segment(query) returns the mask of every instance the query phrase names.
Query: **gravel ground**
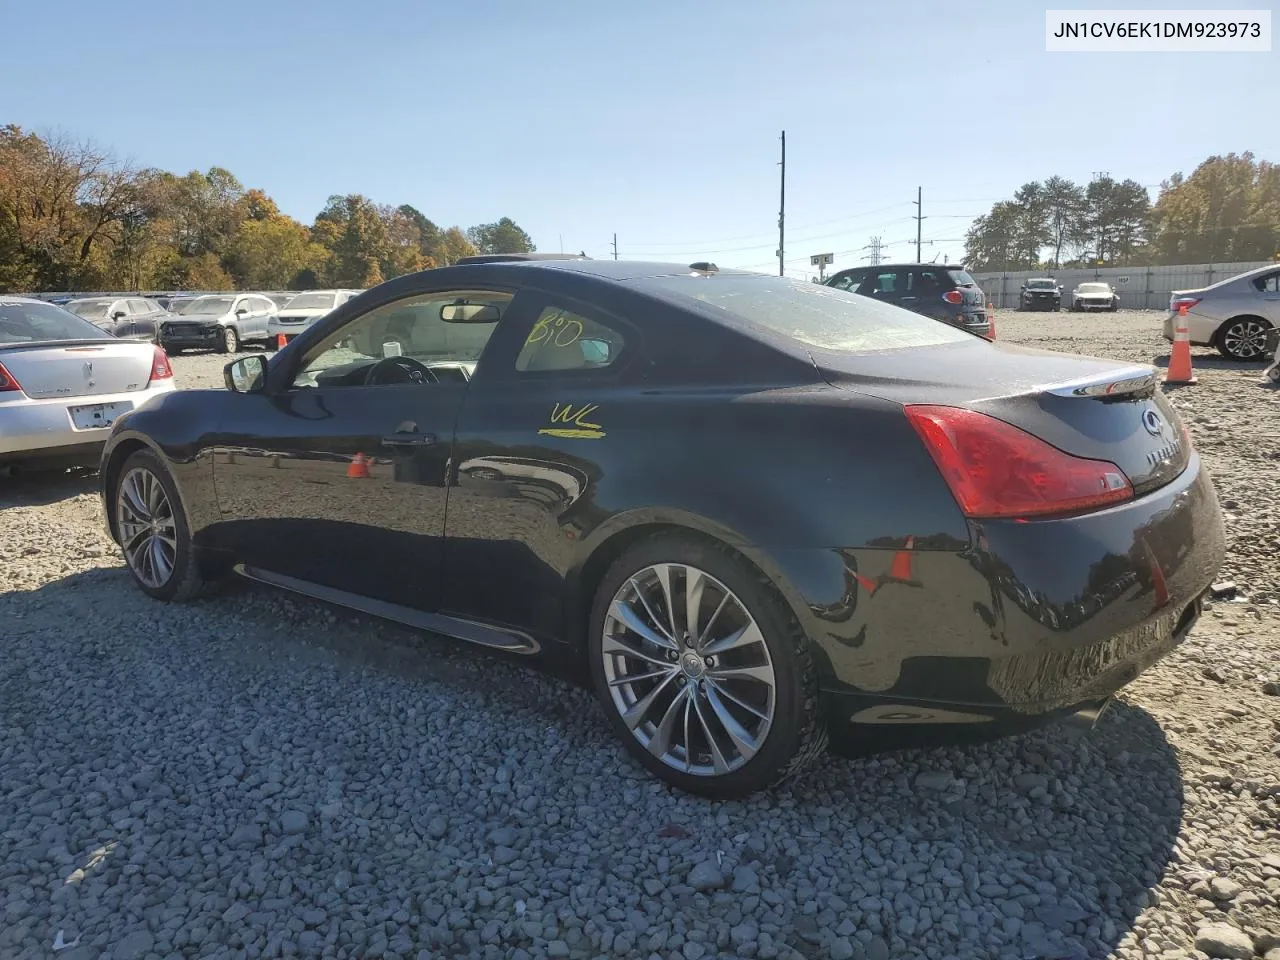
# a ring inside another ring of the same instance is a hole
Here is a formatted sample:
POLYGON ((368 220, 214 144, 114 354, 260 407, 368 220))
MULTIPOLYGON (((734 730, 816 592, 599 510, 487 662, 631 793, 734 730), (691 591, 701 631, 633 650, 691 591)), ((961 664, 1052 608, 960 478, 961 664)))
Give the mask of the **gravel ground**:
MULTIPOLYGON (((976 748, 909 752, 825 765, 801 785, 743 803, 710 803, 669 793, 623 756, 586 691, 436 639, 237 582, 215 599, 182 608, 152 603, 135 590, 103 529, 92 478, 0 484, 0 621, 7 650, 0 660, 0 957, 124 960, 193 956, 464 957, 712 957, 945 958, 1252 957, 1280 942, 1280 699, 1274 648, 1280 639, 1280 505, 1275 501, 1280 393, 1259 383, 1258 368, 1229 365, 1196 351, 1199 385, 1172 392, 1217 480, 1228 513, 1230 552, 1223 577, 1238 584, 1237 598, 1214 603, 1187 643, 1135 683, 1089 736, 1055 729, 976 748)), ((1138 361, 1166 356, 1157 313, 1000 315, 999 338, 1138 361)), ((180 387, 220 385, 224 357, 185 355, 174 360, 180 387)))

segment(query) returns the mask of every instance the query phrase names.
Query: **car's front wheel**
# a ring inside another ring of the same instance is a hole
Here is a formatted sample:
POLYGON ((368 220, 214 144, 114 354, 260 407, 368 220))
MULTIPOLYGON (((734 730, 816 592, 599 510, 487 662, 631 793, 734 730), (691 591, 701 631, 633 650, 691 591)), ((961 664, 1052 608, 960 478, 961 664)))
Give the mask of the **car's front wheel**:
POLYGON ((1219 330, 1216 344, 1220 353, 1229 359, 1240 361, 1250 361, 1262 359, 1265 352, 1267 332, 1270 328, 1266 322, 1257 317, 1239 317, 1231 320, 1219 330))
POLYGON ((229 326, 224 328, 219 346, 219 353, 235 353, 239 351, 240 345, 240 339, 237 330, 233 327, 229 326))
POLYGON ((203 576, 196 559, 188 526, 174 482, 160 459, 151 451, 141 450, 129 456, 119 471, 112 494, 112 509, 116 533, 130 572, 139 588, 155 599, 181 601, 193 599, 206 591, 212 582, 203 576))
POLYGON ((680 790, 715 798, 742 797, 793 776, 825 753, 827 738, 819 714, 816 668, 799 624, 771 584, 743 559, 721 547, 682 535, 663 533, 629 548, 611 567, 598 588, 591 616, 588 653, 595 686, 614 732, 646 769, 680 790))

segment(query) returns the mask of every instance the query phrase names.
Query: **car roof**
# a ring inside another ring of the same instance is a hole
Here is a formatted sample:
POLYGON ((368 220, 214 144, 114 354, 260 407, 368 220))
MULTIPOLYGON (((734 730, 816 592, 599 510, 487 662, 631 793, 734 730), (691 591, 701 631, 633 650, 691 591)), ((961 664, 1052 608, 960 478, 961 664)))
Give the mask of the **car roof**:
POLYGON ((847 268, 838 272, 846 272, 856 269, 870 270, 874 269, 923 267, 948 270, 966 270, 962 264, 942 263, 904 262, 898 263, 881 263, 874 266, 863 266, 847 268))
POLYGON ((529 252, 527 253, 493 254, 479 254, 461 258, 455 262, 458 265, 477 263, 500 262, 538 261, 561 260, 574 260, 591 259, 582 254, 574 254, 529 252))
POLYGON ((0 293, 0 303, 13 303, 17 302, 22 303, 45 304, 60 306, 57 304, 53 304, 49 301, 40 298, 0 293))
POLYGON ((757 274, 752 271, 719 268, 707 262, 683 264, 669 262, 577 259, 571 260, 549 259, 537 261, 490 261, 485 263, 459 264, 450 269, 468 270, 483 267, 502 270, 567 273, 590 276, 607 280, 626 281, 658 276, 672 276, 710 272, 719 274, 748 276, 757 274))

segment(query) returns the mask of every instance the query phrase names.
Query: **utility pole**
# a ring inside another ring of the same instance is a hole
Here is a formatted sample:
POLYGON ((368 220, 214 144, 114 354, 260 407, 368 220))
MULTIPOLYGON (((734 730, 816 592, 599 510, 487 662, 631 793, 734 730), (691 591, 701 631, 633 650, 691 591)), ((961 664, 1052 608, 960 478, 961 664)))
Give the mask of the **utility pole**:
POLYGON ((917 199, 914 203, 917 207, 917 215, 912 218, 917 221, 916 258, 917 263, 921 262, 922 228, 922 222, 925 218, 922 214, 922 188, 918 186, 917 199))
POLYGON ((618 258, 617 233, 616 235, 616 231, 613 235, 613 240, 612 244, 613 252, 613 259, 616 261, 618 258))
POLYGON ((784 246, 785 232, 784 228, 785 210, 785 171, 786 167, 785 146, 785 129, 781 134, 781 161, 780 208, 778 220, 779 234, 779 243, 777 253, 779 265, 779 276, 784 276, 784 246))

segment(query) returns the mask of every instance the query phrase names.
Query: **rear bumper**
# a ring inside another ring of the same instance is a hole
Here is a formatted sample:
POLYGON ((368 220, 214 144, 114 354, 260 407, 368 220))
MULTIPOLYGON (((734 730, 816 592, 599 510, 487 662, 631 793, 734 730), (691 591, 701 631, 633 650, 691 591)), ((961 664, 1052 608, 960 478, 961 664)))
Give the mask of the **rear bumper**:
POLYGON ((1196 454, 1179 479, 1135 501, 1084 516, 1019 523, 1008 521, 970 523, 970 543, 931 549, 906 549, 907 533, 929 543, 929 531, 901 531, 901 549, 798 550, 770 552, 785 578, 805 602, 797 612, 821 659, 827 712, 835 736, 891 727, 930 727, 953 731, 963 727, 1026 728, 1107 698, 1172 649, 1195 623, 1203 596, 1225 557, 1225 537, 1217 495, 1196 454))
MULTIPOLYGON (((1185 319, 1191 344, 1202 346, 1212 345, 1215 333, 1220 323, 1216 318, 1206 317, 1189 311, 1185 319)), ((1165 339, 1173 343, 1175 328, 1179 315, 1175 312, 1170 311, 1166 315, 1163 325, 1162 332, 1165 339)))
POLYGON ((68 454, 78 458, 79 453, 71 448, 99 449, 110 432, 110 426, 82 429, 75 427, 68 408, 101 404, 127 404, 130 410, 137 408, 156 395, 174 390, 173 381, 170 379, 141 391, 80 397, 61 397, 35 400, 27 398, 0 403, 0 465, 54 458, 68 454))

